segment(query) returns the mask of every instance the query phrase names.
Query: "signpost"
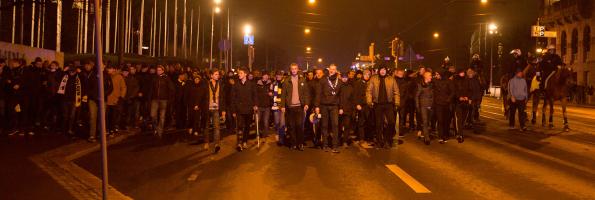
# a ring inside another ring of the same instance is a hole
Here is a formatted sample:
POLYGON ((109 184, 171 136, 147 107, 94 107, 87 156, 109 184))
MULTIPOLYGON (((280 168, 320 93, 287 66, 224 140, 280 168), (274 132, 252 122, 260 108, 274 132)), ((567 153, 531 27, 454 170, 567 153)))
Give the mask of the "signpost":
POLYGON ((544 26, 534 25, 536 26, 532 26, 531 36, 534 37, 539 37, 552 38, 556 38, 557 36, 557 32, 555 31, 546 31, 546 30, 545 26, 544 26))

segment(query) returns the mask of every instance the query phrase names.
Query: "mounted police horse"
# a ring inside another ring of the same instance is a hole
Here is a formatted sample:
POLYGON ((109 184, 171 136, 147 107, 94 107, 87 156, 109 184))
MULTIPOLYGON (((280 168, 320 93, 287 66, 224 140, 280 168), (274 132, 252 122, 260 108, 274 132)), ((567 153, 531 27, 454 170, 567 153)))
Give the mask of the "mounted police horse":
POLYGON ((545 117, 546 107, 549 106, 549 123, 548 127, 553 128, 554 101, 561 101, 562 110, 564 121, 564 131, 569 131, 570 129, 568 123, 567 114, 567 110, 568 98, 570 94, 570 88, 576 83, 573 76, 573 72, 569 69, 565 67, 561 67, 545 82, 544 97, 544 101, 542 109, 542 126, 546 126, 546 119, 545 117))

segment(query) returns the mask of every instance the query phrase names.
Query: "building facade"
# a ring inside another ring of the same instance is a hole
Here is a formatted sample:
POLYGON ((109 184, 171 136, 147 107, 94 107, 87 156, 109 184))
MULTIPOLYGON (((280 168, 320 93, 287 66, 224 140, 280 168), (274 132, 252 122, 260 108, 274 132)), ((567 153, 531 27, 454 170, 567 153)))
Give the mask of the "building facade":
MULTIPOLYGON (((594 34, 591 33, 591 28, 595 26, 595 20, 593 16, 595 13, 595 0, 540 0, 542 13, 540 19, 540 24, 546 26, 546 30, 551 31, 556 31, 557 35, 556 38, 549 38, 546 43, 556 45, 556 53, 560 55, 565 63, 576 72, 576 79, 579 89, 582 90, 591 86, 595 86, 595 52, 590 50, 595 49, 594 34)), ((584 99, 581 103, 595 104, 595 98, 589 95, 585 95, 584 99)))

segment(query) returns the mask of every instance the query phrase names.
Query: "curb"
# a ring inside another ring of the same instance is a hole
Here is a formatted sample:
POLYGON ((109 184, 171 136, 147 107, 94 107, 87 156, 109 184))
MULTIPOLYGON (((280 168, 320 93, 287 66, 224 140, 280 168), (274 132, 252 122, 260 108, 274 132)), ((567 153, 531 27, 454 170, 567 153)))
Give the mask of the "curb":
MULTIPOLYGON (((74 198, 84 200, 97 200, 102 199, 102 184, 101 179, 75 164, 73 161, 92 152, 100 150, 100 144, 96 143, 90 143, 84 140, 81 140, 74 143, 57 148, 28 158, 36 164, 36 165, 48 174, 57 182, 67 190, 74 198)), ((109 185, 108 192, 109 199, 124 200, 131 200, 132 198, 125 195, 109 185)), ((107 146, 116 144, 133 135, 133 133, 125 132, 125 133, 107 141, 107 146)))

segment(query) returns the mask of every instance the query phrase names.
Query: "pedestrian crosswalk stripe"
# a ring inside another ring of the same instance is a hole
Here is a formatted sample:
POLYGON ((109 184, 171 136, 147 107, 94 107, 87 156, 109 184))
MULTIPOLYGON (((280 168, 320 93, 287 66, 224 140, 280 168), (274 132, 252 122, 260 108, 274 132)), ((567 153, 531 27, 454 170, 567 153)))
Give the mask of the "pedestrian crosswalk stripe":
POLYGON ((417 193, 431 193, 431 191, 403 170, 399 167, 396 165, 392 164, 390 165, 385 165, 388 169, 396 175, 412 189, 417 193))

